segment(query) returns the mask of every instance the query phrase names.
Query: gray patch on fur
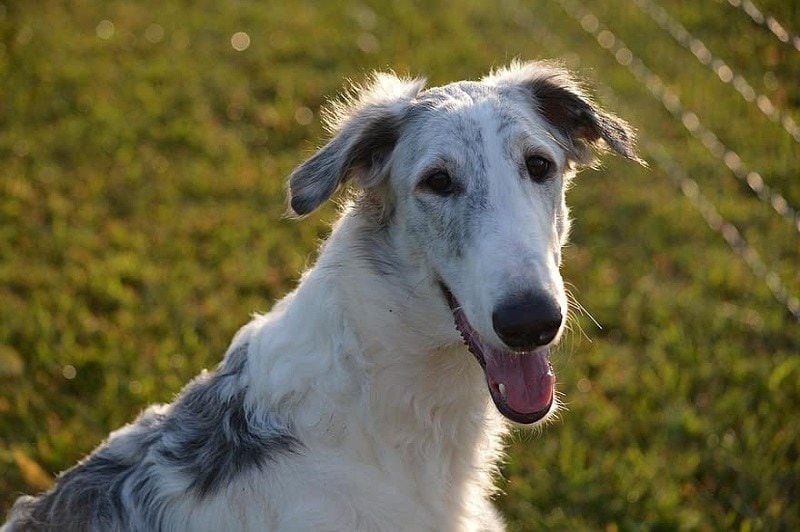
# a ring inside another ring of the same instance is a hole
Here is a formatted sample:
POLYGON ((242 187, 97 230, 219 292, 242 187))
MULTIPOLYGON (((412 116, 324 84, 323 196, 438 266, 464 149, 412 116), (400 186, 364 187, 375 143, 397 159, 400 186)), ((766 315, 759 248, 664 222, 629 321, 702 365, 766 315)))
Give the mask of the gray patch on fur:
POLYGON ((171 415, 164 423, 165 438, 159 451, 168 463, 181 470, 191 481, 190 487, 200 498, 209 495, 229 484, 237 476, 250 469, 260 470, 270 461, 280 454, 293 451, 298 443, 289 433, 277 430, 278 423, 268 415, 256 420, 249 414, 245 406, 246 389, 233 382, 241 377, 246 360, 247 345, 243 345, 229 354, 227 366, 210 375, 198 377, 185 388, 171 415))
MULTIPOLYGON (((474 115, 476 105, 491 108, 491 115, 495 113, 500 104, 485 86, 471 82, 462 82, 458 84, 430 89, 420 94, 411 113, 414 118, 428 127, 436 128, 436 135, 450 139, 449 145, 452 149, 435 156, 450 175, 455 184, 455 195, 464 194, 464 202, 456 202, 450 207, 463 211, 457 216, 445 216, 445 212, 438 205, 443 202, 451 203, 447 197, 413 197, 412 200, 425 215, 425 219, 437 241, 445 245, 449 254, 457 258, 462 256, 464 245, 472 236, 473 221, 488 207, 488 180, 492 178, 489 174, 485 145, 486 135, 493 135, 493 131, 486 131, 474 115)), ((428 146, 415 146, 414 138, 405 140, 411 144, 410 153, 423 152, 428 146)), ((415 227, 408 227, 409 231, 424 240, 427 231, 415 227)))
POLYGON ((249 470, 260 470, 283 454, 295 452, 300 444, 277 420, 264 416, 256 418, 249 414, 244 402, 247 385, 243 378, 248 346, 244 344, 231 351, 216 372, 201 375, 187 385, 173 405, 165 408, 152 407, 141 414, 123 433, 114 435, 76 466, 62 474, 52 489, 37 497, 20 497, 12 509, 8 532, 20 530, 53 531, 59 530, 126 531, 159 530, 169 502, 162 491, 163 476, 185 479, 194 495, 200 499, 223 489, 238 476, 249 470))
POLYGON ((127 456, 114 454, 112 441, 103 445, 73 468, 61 474, 55 486, 47 492, 37 497, 25 496, 18 498, 12 509, 9 524, 9 531, 110 530, 140 530, 155 529, 158 523, 142 515, 137 520, 129 517, 123 497, 123 487, 134 475, 135 467, 143 460, 147 450, 158 438, 157 428, 164 418, 151 409, 144 412, 135 422, 137 431, 141 433, 133 454, 127 456))
POLYGON ((394 248, 389 241, 390 233, 386 227, 365 226, 358 234, 351 249, 351 254, 369 266, 372 271, 384 277, 398 277, 405 266, 394 248))

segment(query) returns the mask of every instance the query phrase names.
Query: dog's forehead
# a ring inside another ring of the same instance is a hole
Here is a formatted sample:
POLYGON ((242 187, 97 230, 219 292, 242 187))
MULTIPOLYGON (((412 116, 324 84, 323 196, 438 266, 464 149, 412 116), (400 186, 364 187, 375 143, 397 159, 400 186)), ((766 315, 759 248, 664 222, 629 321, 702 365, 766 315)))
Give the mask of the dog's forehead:
POLYGON ((464 105, 468 105, 495 96, 497 92, 495 87, 483 83, 472 81, 458 81, 442 86, 429 88, 418 94, 416 100, 436 107, 450 107, 452 108, 464 105))
POLYGON ((466 121, 475 121, 481 118, 493 120, 505 118, 510 118, 511 113, 507 110, 511 101, 505 101, 496 87, 477 82, 467 81, 461 81, 439 87, 435 87, 424 91, 417 96, 414 107, 418 110, 421 118, 430 121, 442 123, 449 121, 455 124, 460 124, 466 121))
POLYGON ((476 148, 483 134, 489 133, 495 135, 506 133, 516 121, 520 113, 519 103, 506 97, 495 87, 478 82, 460 81, 443 86, 431 88, 419 94, 413 103, 410 121, 415 124, 414 136, 426 139, 422 141, 428 146, 445 142, 450 143, 454 142, 476 148))
POLYGON ((490 146, 503 151, 507 158, 513 147, 528 142, 534 138, 540 138, 539 143, 555 145, 552 133, 542 117, 537 116, 532 105, 527 104, 518 94, 490 84, 470 81, 460 81, 443 86, 431 88, 419 94, 413 103, 409 118, 412 125, 407 131, 406 140, 410 142, 412 154, 430 153, 436 157, 454 158, 458 160, 474 159, 490 146))

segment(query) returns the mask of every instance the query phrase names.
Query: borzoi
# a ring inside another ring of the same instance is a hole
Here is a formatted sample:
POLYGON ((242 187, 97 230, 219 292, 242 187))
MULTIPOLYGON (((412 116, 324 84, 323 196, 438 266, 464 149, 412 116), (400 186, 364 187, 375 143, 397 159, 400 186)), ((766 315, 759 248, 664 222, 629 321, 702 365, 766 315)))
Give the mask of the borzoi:
POLYGON ((425 90, 423 80, 404 80, 389 74, 376 74, 366 86, 355 89, 328 113, 332 139, 289 176, 291 209, 299 216, 311 213, 348 181, 356 190, 315 263, 291 294, 239 330, 219 367, 192 380, 171 404, 151 407, 130 424, 112 433, 91 455, 61 475, 53 489, 37 497, 19 497, 4 530, 187 531, 272 530, 286 531, 423 530, 499 530, 504 524, 489 500, 504 437, 511 422, 528 425, 550 418, 558 405, 549 351, 563 331, 567 302, 558 266, 570 225, 563 192, 576 169, 593 161, 593 148, 607 147, 635 161, 633 134, 624 122, 594 105, 567 71, 544 63, 515 63, 476 82, 464 81, 425 90))

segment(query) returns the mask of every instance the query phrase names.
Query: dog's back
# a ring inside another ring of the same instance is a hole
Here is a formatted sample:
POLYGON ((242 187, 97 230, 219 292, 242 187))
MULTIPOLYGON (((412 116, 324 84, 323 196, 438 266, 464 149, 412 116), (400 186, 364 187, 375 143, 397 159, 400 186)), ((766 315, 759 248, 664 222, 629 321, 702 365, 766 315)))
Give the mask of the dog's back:
POLYGON ((8 530, 152 530, 169 529, 170 509, 177 501, 193 497, 200 501, 224 489, 242 472, 253 469, 261 470, 282 455, 293 453, 299 443, 271 415, 248 412, 244 401, 248 387, 245 369, 248 345, 242 344, 232 349, 216 372, 203 374, 192 381, 172 404, 150 407, 132 423, 115 432, 90 455, 73 468, 63 473, 53 489, 37 497, 24 496, 18 499, 13 508, 8 530))

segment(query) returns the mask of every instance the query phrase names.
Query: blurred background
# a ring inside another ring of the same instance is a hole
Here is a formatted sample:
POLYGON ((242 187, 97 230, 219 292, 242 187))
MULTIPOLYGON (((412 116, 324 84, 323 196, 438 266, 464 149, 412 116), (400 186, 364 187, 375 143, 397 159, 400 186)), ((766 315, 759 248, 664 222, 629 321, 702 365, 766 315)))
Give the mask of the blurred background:
POLYGON ((800 246, 800 4, 792 0, 611 0, 363 2, 38 0, 0 2, 0 513, 20 494, 48 488, 55 473, 71 465, 151 401, 169 401, 199 369, 216 365, 237 328, 293 287, 336 214, 332 206, 300 222, 285 219, 284 178, 324 140, 319 109, 350 79, 361 82, 373 68, 429 77, 430 85, 479 76, 513 59, 559 58, 593 83, 597 100, 638 128, 647 170, 608 155, 601 169, 580 174, 568 196, 576 219, 563 273, 582 308, 553 360, 568 409, 545 431, 513 435, 498 503, 513 530, 800 530, 800 246))

